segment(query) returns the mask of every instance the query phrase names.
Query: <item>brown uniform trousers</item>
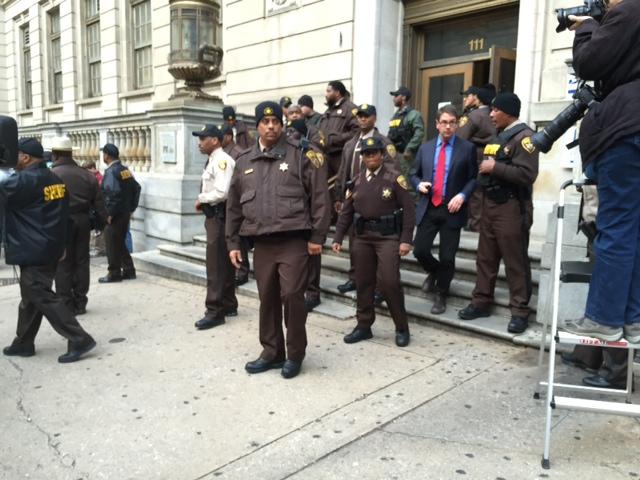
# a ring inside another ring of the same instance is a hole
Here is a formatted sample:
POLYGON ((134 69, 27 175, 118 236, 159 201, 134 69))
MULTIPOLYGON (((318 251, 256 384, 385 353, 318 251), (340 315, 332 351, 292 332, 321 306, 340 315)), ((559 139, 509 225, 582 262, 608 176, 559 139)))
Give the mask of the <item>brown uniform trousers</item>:
POLYGON ((612 384, 625 384, 627 379, 628 357, 628 351, 624 349, 614 348, 599 348, 587 346, 577 345, 574 349, 572 354, 575 359, 580 361, 590 368, 597 371, 599 375, 612 384))
POLYGON ((262 358, 266 360, 282 360, 285 355, 293 361, 302 361, 307 341, 305 327, 307 314, 304 301, 304 293, 308 283, 308 269, 309 259, 307 243, 324 244, 329 224, 330 205, 327 189, 326 165, 322 154, 314 151, 301 152, 297 141, 287 138, 284 131, 277 144, 267 152, 260 151, 257 143, 238 158, 231 182, 227 202, 226 230, 228 250, 240 250, 241 236, 252 237, 254 242, 254 275, 257 281, 260 300, 260 341, 263 347, 262 358), (285 343, 282 328, 283 318, 287 329, 285 343))
POLYGON ((53 280, 56 273, 56 263, 44 266, 20 266, 20 283, 21 301, 19 306, 17 330, 13 345, 33 345, 44 315, 55 331, 67 339, 69 350, 88 344, 93 339, 80 325, 72 312, 65 304, 62 298, 55 294, 52 289, 53 280))
MULTIPOLYGON (((485 156, 495 157, 496 163, 490 177, 492 182, 491 186, 485 185, 485 190, 482 207, 476 265, 477 269, 477 280, 472 296, 472 306, 487 311, 492 301, 501 258, 504 261, 510 296, 509 305, 512 315, 526 318, 530 311, 528 304, 532 293, 531 276, 531 269, 528 256, 529 230, 532 224, 533 208, 531 197, 532 187, 538 172, 538 153, 529 140, 533 131, 524 125, 521 130, 507 141, 488 144, 485 150, 485 156), (496 202, 492 193, 494 182, 499 182, 502 186, 500 192, 509 192, 505 201, 496 202)), ((521 126, 515 125, 513 132, 519 130, 521 126)))
POLYGON ((117 277, 121 275, 127 276, 135 273, 135 267, 131 256, 126 246, 125 240, 127 232, 129 228, 130 217, 130 213, 119 213, 112 217, 111 224, 106 226, 104 232, 107 254, 109 275, 117 277))
MULTIPOLYGON (((238 305, 235 293, 235 273, 229 257, 225 242, 225 225, 223 217, 217 215, 204 221, 207 239, 206 254, 207 292, 205 304, 207 309, 206 316, 213 319, 224 318, 226 312, 237 309, 238 305)), ((224 208, 222 203, 218 208, 224 208)))
POLYGON ((268 237, 257 237, 254 246, 254 266, 260 301, 260 342, 263 348, 260 357, 270 361, 281 361, 287 358, 300 363, 304 358, 307 343, 306 326, 307 313, 304 300, 304 294, 307 287, 308 276, 307 265, 310 258, 307 251, 307 242, 305 238, 278 234, 268 237), (286 343, 282 327, 284 306, 284 321, 286 328, 286 343))
POLYGON ((71 157, 60 159, 54 163, 52 170, 64 182, 69 193, 69 236, 67 240, 66 253, 64 257, 58 264, 55 280, 57 294, 61 296, 72 312, 85 309, 88 301, 87 295, 89 290, 90 280, 90 244, 91 230, 89 217, 90 211, 94 210, 97 216, 106 221, 107 215, 100 187, 94 174, 76 164, 71 157))
POLYGON ((384 234, 366 226, 361 233, 356 232, 351 248, 354 252, 355 274, 357 297, 357 317, 358 327, 370 327, 375 320, 374 292, 377 286, 388 306, 397 331, 408 331, 408 325, 403 290, 400 280, 400 257, 398 252, 400 243, 411 243, 415 221, 415 207, 409 192, 406 180, 393 169, 383 165, 374 178, 366 181, 366 171, 361 172, 355 182, 352 193, 349 193, 338 220, 334 242, 341 243, 356 214, 368 220, 367 225, 377 222, 383 216, 391 215, 398 209, 403 208, 402 233, 384 234))
MULTIPOLYGON (((456 135, 477 145, 478 161, 478 165, 482 162, 484 147, 496 136, 496 130, 490 118, 490 109, 487 105, 477 108, 460 118, 459 125, 456 135)), ((474 231, 479 231, 480 225, 480 219, 482 208, 483 190, 481 186, 477 186, 472 195, 468 207, 468 227, 474 231)))

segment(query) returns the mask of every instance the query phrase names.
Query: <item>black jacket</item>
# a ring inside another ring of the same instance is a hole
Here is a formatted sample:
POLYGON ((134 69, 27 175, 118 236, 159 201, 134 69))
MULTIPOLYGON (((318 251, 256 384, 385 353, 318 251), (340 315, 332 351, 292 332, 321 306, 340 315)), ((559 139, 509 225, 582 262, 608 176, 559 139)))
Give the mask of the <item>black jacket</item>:
POLYGON ((609 10, 599 25, 595 20, 587 20, 576 31, 573 48, 573 65, 579 77, 586 80, 599 80, 602 84, 602 93, 606 96, 601 103, 589 109, 580 129, 580 148, 584 168, 622 138, 640 132, 640 0, 625 0, 609 10))
POLYGON ((119 160, 115 160, 105 171, 102 183, 102 188, 105 206, 109 216, 113 217, 119 214, 129 214, 135 211, 138 205, 141 188, 127 167, 123 165, 119 160))
POLYGON ((64 184, 61 179, 48 169, 44 163, 40 163, 10 176, 0 183, 0 207, 5 208, 5 227, 4 231, 6 251, 6 263, 11 265, 30 266, 38 266, 49 265, 58 261, 62 256, 65 248, 69 211, 69 197, 64 184))

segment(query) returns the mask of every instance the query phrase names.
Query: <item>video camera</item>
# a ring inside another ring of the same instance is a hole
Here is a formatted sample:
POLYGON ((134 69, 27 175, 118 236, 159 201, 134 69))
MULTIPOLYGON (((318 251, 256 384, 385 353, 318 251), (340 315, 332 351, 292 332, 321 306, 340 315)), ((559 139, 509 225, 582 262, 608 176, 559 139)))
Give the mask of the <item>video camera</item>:
MULTIPOLYGON (((588 110, 602 99, 597 82, 594 88, 582 80, 579 80, 577 89, 573 96, 573 102, 561 112, 541 131, 534 134, 531 138, 533 145, 543 153, 548 153, 553 145, 568 129, 585 115, 588 110)), ((589 16, 600 22, 605 14, 608 0, 584 0, 584 5, 570 8, 562 8, 556 10, 558 25, 556 32, 562 32, 575 23, 567 18, 572 15, 579 16, 589 16)), ((567 148, 571 148, 576 145, 572 143, 567 148)))
POLYGON ((569 15, 580 16, 589 16, 600 22, 606 11, 607 5, 607 0, 584 0, 584 5, 576 7, 556 9, 558 24, 555 32, 559 33, 569 28, 574 22, 568 19, 569 15))

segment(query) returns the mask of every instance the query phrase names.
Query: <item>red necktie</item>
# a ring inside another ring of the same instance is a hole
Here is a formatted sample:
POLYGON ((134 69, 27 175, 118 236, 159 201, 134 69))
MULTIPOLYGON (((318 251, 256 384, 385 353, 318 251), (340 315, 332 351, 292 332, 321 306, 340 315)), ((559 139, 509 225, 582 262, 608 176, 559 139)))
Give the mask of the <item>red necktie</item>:
POLYGON ((443 194, 444 180, 446 168, 446 152, 447 142, 443 140, 441 147, 438 158, 438 164, 433 186, 431 202, 435 207, 441 206, 443 199, 443 194))

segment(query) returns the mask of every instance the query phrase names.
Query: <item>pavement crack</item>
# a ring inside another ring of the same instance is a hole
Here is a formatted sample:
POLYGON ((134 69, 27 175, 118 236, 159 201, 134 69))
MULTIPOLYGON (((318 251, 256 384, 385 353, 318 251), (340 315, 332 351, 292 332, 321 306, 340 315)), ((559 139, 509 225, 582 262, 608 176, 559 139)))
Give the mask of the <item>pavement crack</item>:
POLYGON ((47 445, 56 459, 63 468, 74 471, 74 476, 77 474, 81 475, 78 479, 85 480, 89 480, 89 475, 85 472, 80 472, 76 470, 76 460, 71 454, 62 452, 60 446, 61 442, 53 435, 47 431, 33 420, 32 416, 25 406, 24 401, 23 381, 24 375, 24 370, 15 362, 8 358, 9 363, 19 372, 19 376, 17 380, 17 393, 16 408, 23 420, 34 428, 47 439, 47 445))

